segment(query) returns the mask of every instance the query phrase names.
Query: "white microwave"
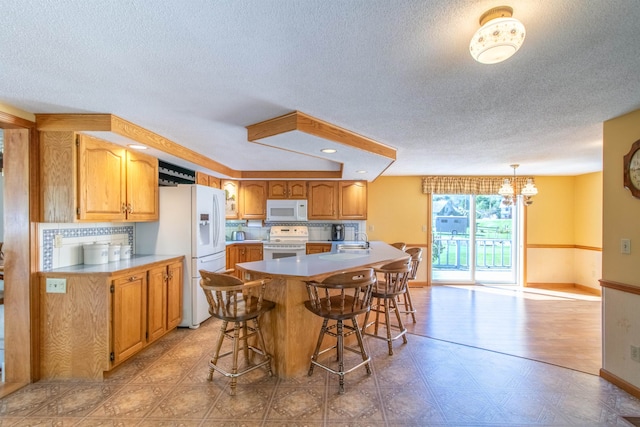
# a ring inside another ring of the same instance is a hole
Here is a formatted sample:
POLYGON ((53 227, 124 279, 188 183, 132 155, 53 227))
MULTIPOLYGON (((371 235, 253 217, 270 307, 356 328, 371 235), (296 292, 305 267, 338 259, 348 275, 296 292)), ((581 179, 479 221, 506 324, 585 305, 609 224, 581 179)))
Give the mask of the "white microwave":
POLYGON ((307 221, 307 200, 275 200, 271 199, 267 201, 267 221, 275 222, 280 221, 307 221))

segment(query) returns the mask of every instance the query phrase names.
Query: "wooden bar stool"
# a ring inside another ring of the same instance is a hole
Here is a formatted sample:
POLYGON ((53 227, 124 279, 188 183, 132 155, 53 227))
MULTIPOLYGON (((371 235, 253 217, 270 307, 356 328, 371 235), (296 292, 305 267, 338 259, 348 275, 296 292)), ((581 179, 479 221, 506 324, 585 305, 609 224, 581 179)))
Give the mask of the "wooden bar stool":
POLYGON ((234 276, 200 270, 201 278, 200 283, 209 304, 209 311, 212 316, 222 320, 222 324, 217 339, 213 356, 209 363, 209 370, 208 381, 212 380, 214 370, 231 379, 230 395, 235 395, 238 377, 257 368, 265 366, 269 375, 272 376, 271 363, 271 356, 267 353, 264 339, 259 324, 259 317, 264 313, 276 307, 274 302, 263 299, 264 292, 268 279, 257 280, 246 283, 234 276), (230 371, 223 368, 218 364, 219 359, 229 355, 233 357, 230 371), (222 354, 220 352, 224 338, 232 339, 232 351, 222 354), (244 370, 238 371, 238 354, 241 347, 243 351, 246 364, 244 370), (262 360, 257 363, 251 363, 249 356, 249 351, 261 356, 262 360), (256 345, 251 345, 248 339, 254 336, 258 337, 256 345), (234 326, 228 328, 230 321, 234 326), (253 326, 247 325, 250 320, 253 326), (243 346, 239 347, 242 340, 243 346))
POLYGON ((392 341, 398 338, 402 337, 403 343, 407 343, 406 333, 407 331, 402 322, 396 301, 397 297, 405 293, 410 270, 410 259, 408 256, 406 259, 386 264, 379 268, 375 268, 375 273, 382 275, 385 279, 378 280, 373 289, 372 296, 376 299, 376 303, 372 305, 370 311, 366 313, 363 325, 363 334, 388 341, 389 355, 393 355, 393 348, 392 341), (380 314, 384 314, 384 324, 386 331, 386 336, 379 335, 379 318, 380 314), (390 313, 394 311, 397 321, 397 325, 392 325, 390 321, 390 313), (375 312, 375 318, 372 322, 368 323, 369 316, 371 312, 375 312), (374 327, 374 333, 369 333, 365 330, 373 325, 374 327), (392 336, 391 329, 398 329, 398 335, 392 336))
MULTIPOLYGON (((411 248, 407 248, 405 252, 410 255, 411 259, 410 264, 410 270, 408 280, 415 280, 417 273, 418 267, 422 259, 422 248, 413 247, 411 248)), ((398 298, 403 298, 404 310, 401 310, 400 313, 407 314, 411 314, 413 323, 416 323, 416 319, 415 316, 416 310, 412 302, 410 291, 410 288, 407 284, 406 292, 398 298)))
POLYGON ((405 250, 406 246, 407 245, 403 242, 396 242, 391 244, 391 246, 392 246, 403 251, 405 250))
POLYGON ((369 311, 371 304, 372 288, 375 281, 375 275, 373 269, 369 268, 332 275, 321 282, 311 281, 306 282, 309 295, 309 300, 305 302, 305 306, 308 310, 324 319, 316 347, 312 357, 308 376, 313 374, 314 366, 318 366, 330 372, 339 376, 339 394, 344 394, 344 375, 365 364, 367 374, 372 374, 369 364, 370 358, 364 347, 360 328, 358 325, 357 316, 369 311), (337 357, 338 365, 337 370, 318 361, 319 355, 337 348, 337 357), (344 368, 344 349, 361 355, 363 361, 348 369, 344 368), (344 345, 344 338, 355 333, 358 344, 358 349, 344 345), (326 334, 337 339, 336 343, 330 347, 321 350, 322 343, 326 334), (352 326, 342 323, 346 320, 351 320, 352 326), (334 320, 335 324, 328 326, 329 320, 334 320))

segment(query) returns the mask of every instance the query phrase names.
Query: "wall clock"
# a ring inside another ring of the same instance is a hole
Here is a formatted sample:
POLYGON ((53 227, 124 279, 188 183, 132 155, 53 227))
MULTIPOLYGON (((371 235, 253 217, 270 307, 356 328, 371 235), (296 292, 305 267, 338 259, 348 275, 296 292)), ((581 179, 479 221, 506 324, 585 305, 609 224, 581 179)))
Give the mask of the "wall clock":
POLYGON ((623 157, 623 180, 625 188, 629 189, 632 195, 637 198, 640 198, 640 139, 632 144, 630 151, 623 157))

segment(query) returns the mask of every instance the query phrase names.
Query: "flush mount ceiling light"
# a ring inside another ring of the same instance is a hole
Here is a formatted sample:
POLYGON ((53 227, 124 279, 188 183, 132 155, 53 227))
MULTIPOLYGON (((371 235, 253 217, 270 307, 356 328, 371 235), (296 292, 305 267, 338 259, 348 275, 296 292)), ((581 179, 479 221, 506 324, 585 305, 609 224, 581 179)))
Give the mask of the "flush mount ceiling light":
POLYGON ((321 152, 329 154, 334 153, 338 150, 335 149, 327 148, 323 149, 321 149, 321 152))
MULTIPOLYGON (((516 169, 520 166, 517 164, 512 164, 513 171, 514 175, 512 180, 505 178, 501 187, 498 191, 498 194, 503 197, 503 204, 507 206, 515 205, 517 198, 518 190, 517 192, 518 182, 516 178, 516 169)), ((533 181, 533 178, 527 178, 525 184, 520 193, 523 197, 523 202, 525 206, 530 206, 533 202, 533 196, 537 195, 538 191, 533 181)))
POLYGON ((491 9, 484 13, 479 20, 481 28, 477 30, 471 40, 469 48, 472 57, 477 61, 484 64, 492 64, 501 62, 509 58, 519 49, 523 42, 525 37, 525 29, 523 23, 512 17, 513 9, 508 6, 500 6, 491 9))

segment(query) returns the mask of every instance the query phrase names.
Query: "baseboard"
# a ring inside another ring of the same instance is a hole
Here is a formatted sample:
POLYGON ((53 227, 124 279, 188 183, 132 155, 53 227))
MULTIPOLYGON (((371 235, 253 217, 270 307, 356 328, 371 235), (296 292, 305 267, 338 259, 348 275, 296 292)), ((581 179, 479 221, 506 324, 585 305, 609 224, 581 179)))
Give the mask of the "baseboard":
POLYGON ((427 287, 430 285, 425 281, 409 281, 408 286, 411 287, 427 287))
POLYGON ((582 292, 586 292, 595 296, 601 296, 601 289, 597 289, 593 288, 583 285, 571 283, 527 283, 525 287, 540 289, 554 290, 559 291, 565 291, 578 290, 582 292))
POLYGON ((602 367, 599 372, 600 377, 604 379, 628 393, 637 398, 640 399, 640 388, 633 385, 611 373, 607 371, 602 367))

